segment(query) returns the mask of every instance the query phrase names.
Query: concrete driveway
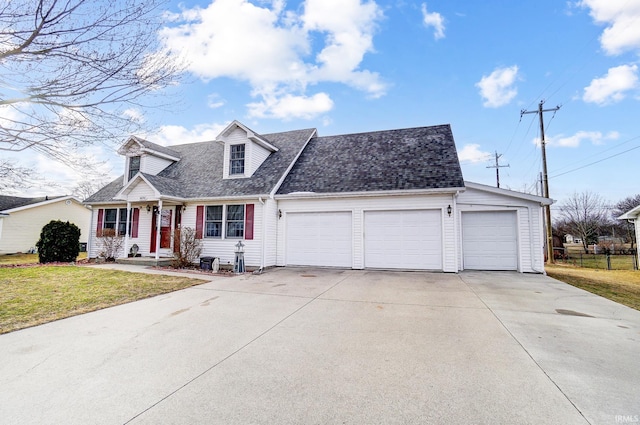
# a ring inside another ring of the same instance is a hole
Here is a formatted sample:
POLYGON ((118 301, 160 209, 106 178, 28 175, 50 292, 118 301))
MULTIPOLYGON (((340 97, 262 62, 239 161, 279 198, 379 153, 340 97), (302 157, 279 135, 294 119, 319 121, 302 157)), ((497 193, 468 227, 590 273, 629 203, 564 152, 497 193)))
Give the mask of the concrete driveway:
POLYGON ((612 424, 640 422, 640 313, 541 275, 487 272, 453 274, 288 268, 269 271, 259 276, 221 277, 197 287, 0 336, 0 422, 10 424, 558 424, 612 424))

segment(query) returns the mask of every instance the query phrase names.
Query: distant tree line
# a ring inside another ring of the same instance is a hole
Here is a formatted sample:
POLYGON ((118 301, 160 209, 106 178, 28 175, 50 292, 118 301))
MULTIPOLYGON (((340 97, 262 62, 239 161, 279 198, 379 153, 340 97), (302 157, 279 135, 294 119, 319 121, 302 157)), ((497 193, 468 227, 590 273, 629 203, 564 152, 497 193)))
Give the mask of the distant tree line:
POLYGON ((637 242, 635 238, 634 225, 626 220, 618 220, 617 218, 626 212, 640 205, 640 194, 629 196, 611 205, 598 194, 587 191, 579 193, 575 193, 560 205, 560 212, 553 224, 553 235, 562 239, 563 243, 566 235, 570 235, 581 240, 583 249, 587 254, 589 245, 599 244, 599 238, 604 236, 621 239, 624 243, 629 244, 631 249, 635 249, 637 242))

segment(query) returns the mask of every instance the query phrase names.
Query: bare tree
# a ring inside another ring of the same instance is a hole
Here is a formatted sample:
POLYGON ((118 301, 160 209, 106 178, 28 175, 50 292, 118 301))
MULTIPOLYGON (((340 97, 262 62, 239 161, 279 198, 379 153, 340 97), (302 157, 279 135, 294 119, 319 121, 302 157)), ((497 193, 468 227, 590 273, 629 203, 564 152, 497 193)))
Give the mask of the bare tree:
MULTIPOLYGON (((29 150, 78 169, 86 165, 88 158, 79 154, 78 148, 99 143, 121 142, 126 135, 136 132, 141 124, 139 108, 154 105, 151 101, 160 90, 174 83, 183 69, 160 46, 156 33, 162 23, 161 0, 23 0, 1 2, 0 9, 0 150, 11 153, 29 150)), ((11 184, 25 184, 29 181, 16 177, 15 173, 26 174, 26 170, 9 161, 0 162, 0 175, 11 168, 14 176, 11 184)))
POLYGON ((572 234, 581 238, 585 253, 588 252, 588 247, 589 243, 597 243, 597 237, 602 226, 606 225, 608 218, 608 212, 606 202, 598 195, 588 191, 580 193, 575 193, 562 204, 561 208, 562 212, 561 215, 566 221, 566 225, 572 234))
MULTIPOLYGON (((615 204, 612 213, 614 218, 616 218, 640 205, 640 194, 636 194, 635 196, 630 196, 620 201, 615 204)), ((616 220, 616 226, 624 237, 627 241, 631 243, 631 249, 633 249, 636 242, 635 239, 634 225, 626 220, 616 220)))
POLYGON ((104 176, 94 179, 85 180, 77 184, 73 190, 73 195, 81 200, 85 200, 107 184, 108 182, 104 176))

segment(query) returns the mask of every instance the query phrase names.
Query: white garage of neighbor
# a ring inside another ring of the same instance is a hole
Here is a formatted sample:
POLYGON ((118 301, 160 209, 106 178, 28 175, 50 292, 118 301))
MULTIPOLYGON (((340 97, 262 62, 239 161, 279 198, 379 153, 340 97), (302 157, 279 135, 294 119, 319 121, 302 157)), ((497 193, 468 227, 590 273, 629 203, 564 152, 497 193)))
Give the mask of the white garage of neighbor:
POLYGON ((442 220, 440 210, 406 210, 402 211, 364 211, 364 255, 366 268, 418 269, 437 270, 442 270, 442 220))

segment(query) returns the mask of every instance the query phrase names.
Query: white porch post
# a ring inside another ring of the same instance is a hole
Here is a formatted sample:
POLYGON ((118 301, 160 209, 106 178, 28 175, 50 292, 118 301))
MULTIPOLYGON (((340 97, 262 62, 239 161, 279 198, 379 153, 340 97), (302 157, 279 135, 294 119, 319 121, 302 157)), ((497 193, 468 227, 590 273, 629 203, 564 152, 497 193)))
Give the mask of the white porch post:
POLYGON ((157 260, 159 259, 160 245, 160 232, 161 228, 162 212, 162 200, 158 200, 158 211, 156 219, 156 246, 155 259, 157 260))
POLYGON ((129 246, 130 221, 131 217, 131 204, 128 200, 127 203, 127 213, 126 217, 125 236, 124 250, 123 257, 125 258, 128 256, 129 246))

